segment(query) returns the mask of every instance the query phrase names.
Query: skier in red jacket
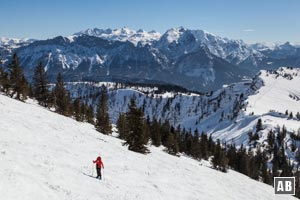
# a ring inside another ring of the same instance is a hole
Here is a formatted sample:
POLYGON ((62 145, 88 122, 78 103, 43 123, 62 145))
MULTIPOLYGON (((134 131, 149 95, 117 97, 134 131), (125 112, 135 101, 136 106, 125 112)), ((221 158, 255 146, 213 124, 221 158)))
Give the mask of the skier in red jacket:
POLYGON ((95 163, 96 163, 97 177, 95 178, 99 178, 101 181, 101 166, 104 170, 104 166, 102 160, 100 156, 98 156, 96 160, 92 162, 95 163))

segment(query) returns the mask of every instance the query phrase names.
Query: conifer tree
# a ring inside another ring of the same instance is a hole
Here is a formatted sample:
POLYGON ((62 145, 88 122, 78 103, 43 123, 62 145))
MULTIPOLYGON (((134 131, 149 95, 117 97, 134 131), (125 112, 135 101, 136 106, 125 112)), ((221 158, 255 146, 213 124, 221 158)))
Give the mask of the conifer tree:
POLYGON ((9 73, 9 87, 10 91, 9 92, 11 97, 15 96, 16 99, 21 100, 25 100, 27 94, 26 94, 28 87, 26 79, 23 73, 22 69, 19 65, 19 63, 18 58, 16 53, 14 53, 13 56, 11 63, 8 65, 9 73))
POLYGON ((185 133, 186 135, 185 130, 184 128, 182 131, 179 125, 176 129, 176 132, 178 136, 178 142, 179 148, 179 152, 186 152, 185 149, 186 149, 185 138, 185 133))
POLYGON ((152 144, 155 146, 157 146, 157 147, 161 145, 161 132, 160 128, 161 130, 160 126, 161 126, 156 119, 154 119, 151 125, 150 133, 151 137, 152 144))
POLYGON ((184 143, 185 144, 184 147, 184 151, 187 155, 191 155, 192 153, 192 140, 193 136, 192 136, 191 132, 185 132, 184 143))
POLYGON ((229 162, 228 158, 227 158, 224 150, 223 149, 221 156, 220 166, 220 170, 223 172, 227 172, 228 166, 228 162, 229 162))
POLYGON ((128 131, 126 134, 126 142, 125 144, 129 145, 129 150, 135 151, 141 153, 147 153, 148 151, 147 147, 145 146, 147 143, 149 138, 148 138, 144 129, 144 115, 141 108, 137 108, 134 99, 131 99, 130 105, 129 106, 129 110, 126 114, 126 126, 128 131))
POLYGON ((167 141, 169 132, 170 132, 170 125, 168 121, 164 121, 162 124, 160 120, 158 123, 161 124, 160 132, 161 140, 161 144, 165 146, 166 146, 167 141))
POLYGON ((2 61, 0 57, 0 91, 7 93, 9 85, 8 73, 6 72, 5 71, 2 65, 2 61))
POLYGON ((267 161, 264 161, 262 164, 262 174, 263 182, 270 185, 271 183, 272 185, 272 177, 269 170, 268 169, 267 165, 267 161))
POLYGON ((8 73, 7 73, 3 71, 3 73, 0 72, 1 73, 0 78, 0 83, 1 81, 0 85, 3 87, 1 87, 1 91, 2 91, 7 94, 8 94, 9 90, 9 82, 8 73))
POLYGON ((208 156, 209 156, 208 153, 208 139, 206 134, 204 133, 201 134, 200 147, 201 157, 206 160, 207 160, 208 156))
POLYGON ((286 116, 288 116, 288 110, 286 110, 285 113, 286 116))
POLYGON ((96 125, 95 123, 96 130, 104 134, 110 134, 111 132, 112 127, 111 127, 109 115, 108 110, 107 100, 107 96, 105 92, 101 92, 103 93, 101 94, 97 108, 96 121, 96 125))
MULTIPOLYGON (((147 144, 149 140, 150 136, 150 122, 146 122, 148 121, 144 119, 143 122, 143 127, 145 142, 147 144)), ((141 108, 143 115, 144 117, 143 109, 144 108, 141 108)))
POLYGON ((263 130, 262 121, 263 120, 259 119, 258 120, 256 127, 256 132, 258 132, 262 130, 263 130))
POLYGON ((226 172, 227 171, 228 163, 228 159, 225 154, 225 153, 220 144, 220 141, 218 140, 216 145, 216 149, 212 161, 214 168, 218 169, 223 172, 226 172))
POLYGON ((278 176, 279 164, 278 149, 277 145, 275 143, 274 148, 273 154, 272 165, 272 171, 273 177, 274 177, 278 176))
POLYGON ((75 118, 77 121, 82 121, 81 114, 82 116, 80 104, 80 100, 81 99, 77 98, 73 101, 73 110, 75 118))
POLYGON ((53 92, 53 97, 54 103, 56 110, 59 114, 65 115, 69 115, 70 111, 70 96, 69 92, 65 89, 64 84, 63 78, 60 72, 57 77, 57 81, 53 92))
POLYGON ((212 138, 212 134, 210 134, 208 142, 208 151, 212 153, 210 154, 214 154, 215 149, 215 145, 213 139, 212 138))
POLYGON ((300 113, 298 112, 297 111, 296 116, 297 120, 300 120, 300 113))
POLYGON ((270 132, 268 134, 267 140, 269 145, 269 149, 272 149, 275 142, 275 136, 272 130, 270 130, 270 132))
POLYGON ((28 92, 27 92, 29 97, 32 98, 34 98, 33 87, 32 89, 32 84, 28 84, 28 92))
POLYGON ((194 133, 191 146, 191 154, 194 158, 199 159, 201 159, 201 150, 200 148, 199 133, 197 129, 194 132, 194 133))
POLYGON ((88 106, 86 117, 87 122, 93 124, 94 124, 94 110, 92 106, 90 106, 92 105, 88 106))
POLYGON ((236 163, 237 155, 237 151, 234 143, 232 144, 231 144, 227 152, 227 158, 229 159, 229 163, 228 164, 231 168, 236 169, 236 163))
POLYGON ((0 91, 3 91, 3 81, 4 73, 5 73, 3 68, 2 67, 1 63, 2 64, 0 59, 0 91))
POLYGON ((179 151, 178 142, 177 142, 173 133, 169 133, 167 139, 167 141, 166 146, 169 154, 176 155, 178 152, 179 151))
POLYGON ((296 160, 298 164, 297 165, 297 170, 299 170, 300 164, 300 151, 298 151, 300 150, 296 151, 295 156, 295 160, 296 160))
POLYGON ((39 63, 34 72, 33 81, 33 92, 36 99, 38 100, 39 104, 46 107, 48 105, 49 95, 47 79, 47 75, 45 70, 41 63, 39 63))
POLYGON ((249 174, 249 157, 247 156, 246 149, 242 147, 244 146, 242 144, 239 150, 238 150, 236 162, 236 170, 239 172, 244 174, 248 176, 249 174))
POLYGON ((259 149, 257 151, 257 155, 253 156, 253 152, 249 150, 247 155, 249 159, 249 172, 248 176, 252 178, 253 179, 258 180, 259 176, 261 160, 261 153, 259 149))
POLYGON ((80 112, 81 113, 80 117, 80 121, 87 121, 87 107, 85 103, 81 103, 80 112))
POLYGON ((293 113, 291 111, 288 118, 290 119, 293 119, 293 113))
POLYGON ((119 138, 121 139, 125 139, 127 135, 128 131, 127 132, 126 122, 126 118, 125 114, 121 113, 120 114, 117 121, 117 127, 119 134, 119 138))

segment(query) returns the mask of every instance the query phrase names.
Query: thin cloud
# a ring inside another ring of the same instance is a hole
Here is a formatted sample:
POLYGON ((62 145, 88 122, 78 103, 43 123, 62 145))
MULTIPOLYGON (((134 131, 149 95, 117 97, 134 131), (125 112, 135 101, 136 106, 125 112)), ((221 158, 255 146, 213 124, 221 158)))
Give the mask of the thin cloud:
POLYGON ((245 29, 241 31, 245 32, 254 32, 256 30, 252 29, 245 29))

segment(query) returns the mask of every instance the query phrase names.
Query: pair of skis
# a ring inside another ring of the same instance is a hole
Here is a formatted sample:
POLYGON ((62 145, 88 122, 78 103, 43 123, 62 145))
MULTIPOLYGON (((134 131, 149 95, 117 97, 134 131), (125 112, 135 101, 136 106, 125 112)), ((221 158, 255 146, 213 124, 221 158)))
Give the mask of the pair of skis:
POLYGON ((102 180, 102 178, 100 179, 94 176, 89 174, 83 173, 83 175, 93 178, 97 179, 102 180))

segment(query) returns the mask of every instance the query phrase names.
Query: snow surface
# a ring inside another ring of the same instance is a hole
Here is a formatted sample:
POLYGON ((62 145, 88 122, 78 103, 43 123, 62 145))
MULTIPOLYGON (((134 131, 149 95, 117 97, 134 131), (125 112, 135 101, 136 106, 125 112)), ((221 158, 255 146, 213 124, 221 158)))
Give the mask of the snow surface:
MULTIPOLYGON (((262 119, 264 130, 260 131, 260 138, 259 143, 264 143, 270 130, 273 130, 283 126, 291 133, 296 133, 300 127, 300 121, 295 118, 296 112, 300 112, 300 91, 299 87, 300 81, 300 68, 292 68, 282 67, 275 71, 271 71, 262 70, 253 80, 251 84, 234 84, 232 89, 244 94, 244 104, 243 108, 239 113, 237 117, 234 121, 223 120, 222 122, 216 123, 217 118, 215 114, 208 116, 200 125, 199 130, 206 130, 206 132, 211 133, 215 139, 219 139, 224 142, 233 142, 237 144, 237 146, 241 145, 248 146, 248 133, 256 131, 256 126, 258 119, 262 119), (294 118, 290 119, 284 114, 287 109, 288 113, 293 112, 294 118), (253 88, 250 91, 249 88, 253 88)), ((284 140, 289 144, 289 136, 284 140)), ((224 88, 229 89, 230 85, 224 88)), ((295 161, 293 156, 291 160, 295 161)), ((234 93, 231 92, 232 97, 234 93)))
POLYGON ((128 151, 126 146, 122 146, 122 141, 111 136, 107 136, 95 131, 92 125, 85 123, 79 123, 72 119, 57 114, 40 107, 30 100, 24 103, 0 95, 0 161, 1 165, 0 172, 0 195, 2 200, 49 200, 58 199, 62 200, 115 199, 181 199, 223 199, 239 199, 256 200, 261 199, 265 200, 272 199, 295 199, 289 196, 275 196, 271 186, 258 182, 231 170, 227 174, 209 168, 207 162, 199 162, 184 156, 178 157, 172 156, 166 153, 160 148, 150 147, 151 154, 144 155, 128 151), (92 162, 98 154, 102 156, 105 168, 102 181, 89 177, 95 173, 92 162))
POLYGON ((294 111, 294 115, 298 111, 300 111, 300 91, 299 87, 300 83, 300 68, 287 69, 289 68, 281 68, 277 71, 278 73, 271 74, 265 71, 261 71, 260 77, 263 81, 264 85, 258 90, 256 94, 249 96, 248 112, 253 112, 256 114, 262 114, 270 112, 270 110, 274 110, 283 113, 287 110, 294 111), (283 76, 286 74, 286 77, 283 76))

